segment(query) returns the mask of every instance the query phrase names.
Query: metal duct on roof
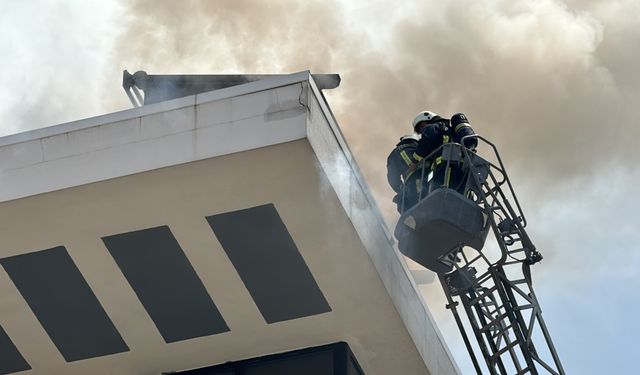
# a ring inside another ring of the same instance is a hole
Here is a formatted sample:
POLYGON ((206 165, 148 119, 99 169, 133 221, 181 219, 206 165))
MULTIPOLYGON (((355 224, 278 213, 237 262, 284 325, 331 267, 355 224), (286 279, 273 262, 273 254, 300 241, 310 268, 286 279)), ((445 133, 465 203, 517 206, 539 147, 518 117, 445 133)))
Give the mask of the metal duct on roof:
MULTIPOLYGON (((124 69, 123 74, 123 87, 131 102, 136 107, 196 94, 225 88, 268 78, 283 76, 279 74, 220 74, 198 75, 154 75, 148 74, 144 71, 138 71, 133 74, 124 69), (140 89, 145 94, 140 93, 140 89)), ((332 89, 338 87, 340 83, 340 76, 336 74, 311 74, 320 89, 332 89)))

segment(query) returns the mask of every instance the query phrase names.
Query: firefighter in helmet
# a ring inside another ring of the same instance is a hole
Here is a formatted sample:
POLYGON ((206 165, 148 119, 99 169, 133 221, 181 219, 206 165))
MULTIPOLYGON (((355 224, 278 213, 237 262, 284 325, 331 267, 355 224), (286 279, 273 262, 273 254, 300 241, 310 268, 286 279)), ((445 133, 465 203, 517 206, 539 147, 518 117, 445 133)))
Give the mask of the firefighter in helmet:
MULTIPOLYGON (((446 167, 439 155, 430 155, 442 145, 449 142, 462 143, 463 137, 475 134, 469 123, 467 116, 462 113, 457 113, 452 116, 450 120, 442 117, 430 111, 423 111, 415 117, 412 124, 415 132, 421 135, 416 151, 415 159, 419 161, 426 157, 430 158, 430 170, 428 174, 429 192, 441 187, 451 188, 464 194, 464 185, 465 179, 462 170, 459 165, 450 165, 446 167)), ((477 138, 468 138, 464 140, 464 146, 471 150, 475 150, 477 143, 477 138)))

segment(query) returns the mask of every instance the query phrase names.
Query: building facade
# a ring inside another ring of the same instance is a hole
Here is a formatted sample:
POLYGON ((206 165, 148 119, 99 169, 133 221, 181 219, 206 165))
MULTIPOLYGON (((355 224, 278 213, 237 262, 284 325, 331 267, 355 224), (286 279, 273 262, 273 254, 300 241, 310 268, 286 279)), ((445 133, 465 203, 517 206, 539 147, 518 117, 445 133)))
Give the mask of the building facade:
POLYGON ((373 200, 324 97, 308 71, 261 80, 88 119, 0 138, 0 266, 0 374, 157 374, 170 372, 224 374, 302 373, 325 374, 458 374, 458 370, 373 200))

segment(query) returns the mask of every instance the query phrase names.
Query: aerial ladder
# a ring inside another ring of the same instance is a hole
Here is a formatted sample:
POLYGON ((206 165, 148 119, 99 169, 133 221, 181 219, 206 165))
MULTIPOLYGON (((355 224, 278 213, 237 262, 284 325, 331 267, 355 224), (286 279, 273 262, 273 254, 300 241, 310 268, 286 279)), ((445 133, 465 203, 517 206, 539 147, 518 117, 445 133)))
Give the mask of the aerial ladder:
POLYGON ((423 160, 418 167, 422 184, 419 202, 402 214, 395 229, 399 250, 411 259, 437 273, 447 300, 447 308, 452 312, 477 374, 552 374, 561 375, 565 373, 542 316, 542 312, 533 289, 530 267, 543 259, 526 232, 527 222, 495 145, 477 134, 462 138, 461 143, 445 143, 423 160), (477 138, 480 145, 488 146, 493 153, 492 162, 463 146, 469 137, 477 138), (450 182, 445 186, 434 178, 432 167, 435 158, 450 182), (483 250, 486 238, 491 230, 498 248, 491 251, 483 250), (460 305, 468 320, 469 334, 458 311, 460 305), (484 360, 484 366, 478 359, 478 352, 484 360), (471 345, 474 338, 477 346, 471 345))

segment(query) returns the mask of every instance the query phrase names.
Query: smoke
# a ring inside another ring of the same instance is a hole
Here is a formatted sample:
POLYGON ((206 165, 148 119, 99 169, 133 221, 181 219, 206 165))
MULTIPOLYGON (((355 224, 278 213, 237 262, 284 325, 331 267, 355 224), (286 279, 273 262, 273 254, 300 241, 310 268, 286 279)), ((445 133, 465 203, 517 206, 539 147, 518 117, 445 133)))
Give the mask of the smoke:
MULTIPOLYGON (((121 70, 144 70, 151 73, 288 73, 308 69, 315 73, 341 73, 341 87, 325 92, 343 131, 389 223, 397 217, 384 171, 386 156, 401 135, 408 133, 413 116, 424 108, 448 116, 455 112, 466 112, 476 132, 497 143, 527 213, 546 222, 533 237, 551 248, 570 246, 582 231, 616 232, 614 220, 601 220, 607 207, 588 203, 604 195, 614 196, 608 201, 623 204, 632 189, 606 189, 607 184, 637 185, 640 131, 637 125, 640 90, 640 56, 637 51, 640 41, 640 1, 554 0, 419 1, 395 3, 387 1, 288 0, 260 1, 238 0, 206 1, 133 0, 116 3, 43 1, 0 4, 0 50, 7 53, 0 76, 0 116, 2 132, 9 133, 130 107, 120 85, 121 70), (555 238, 564 227, 571 238, 555 238), (582 215, 578 225, 573 222, 575 214, 582 215), (579 198, 572 197, 575 190, 580 190, 579 198)), ((543 250, 549 266, 578 255, 576 250, 558 257, 543 250)), ((616 219, 626 222, 637 222, 637 213, 622 209, 616 219)), ((599 247, 607 245, 607 235, 598 236, 599 247)), ((580 278, 574 271, 572 281, 580 278)))
MULTIPOLYGON (((327 1, 294 2, 198 1, 178 2, 141 0, 127 3, 127 31, 118 38, 115 60, 132 70, 144 69, 151 73, 207 72, 252 73, 285 73, 308 69, 317 72, 339 72, 344 79, 341 88, 327 94, 340 123, 378 197, 390 194, 380 170, 387 153, 399 136, 408 132, 412 115, 425 108, 448 116, 460 110, 468 114, 476 130, 496 143, 519 181, 529 187, 534 199, 546 199, 541 186, 560 189, 611 165, 628 164, 639 156, 633 144, 640 134, 634 124, 637 112, 634 107, 640 81, 632 70, 640 58, 628 47, 640 41, 634 2, 576 4, 554 1, 422 2, 397 8, 380 1, 366 6, 327 1)), ((385 211, 392 207, 384 202, 385 211)))
POLYGON ((381 172, 386 154, 400 135, 409 132, 412 115, 425 108, 447 116, 459 111, 466 112, 477 132, 496 142, 516 179, 529 188, 536 200, 546 198, 542 186, 560 189, 613 165, 630 165, 639 156, 634 144, 640 133, 635 125, 640 78, 634 71, 640 59, 632 47, 640 43, 640 5, 632 0, 612 2, 543 0, 539 1, 429 1, 392 5, 385 1, 358 3, 334 0, 324 1, 174 1, 131 0, 115 5, 84 5, 42 0, 28 5, 3 6, 1 48, 12 53, 7 72, 1 76, 4 87, 23 87, 19 92, 0 90, 3 131, 7 133, 129 107, 119 85, 121 71, 143 69, 151 73, 286 73, 308 69, 316 73, 337 72, 343 76, 341 88, 325 92, 377 197, 391 195, 381 172), (18 28, 13 20, 29 15, 30 22, 18 28))
POLYGON ((286 72, 308 69, 322 71, 331 67, 333 54, 331 46, 338 43, 344 32, 339 12, 335 13, 325 2, 315 1, 302 3, 290 1, 258 2, 252 1, 187 1, 178 3, 169 1, 142 1, 129 2, 129 31, 119 39, 119 45, 128 51, 128 56, 118 56, 118 62, 142 66, 151 73, 163 72, 244 73, 263 73, 286 72), (323 30, 328 24, 334 26, 323 30))
MULTIPOLYGON (((639 134, 633 123, 635 116, 634 101, 640 85, 624 80, 623 69, 638 65, 636 60, 618 63, 621 68, 606 63, 617 54, 628 60, 639 58, 612 46, 620 43, 605 38, 605 25, 591 13, 572 10, 558 1, 518 2, 483 2, 449 1, 421 5, 391 30, 393 43, 387 46, 382 63, 390 74, 383 74, 384 84, 376 82, 381 75, 365 76, 370 69, 355 69, 356 95, 341 115, 347 119, 341 123, 360 127, 358 134, 365 134, 373 121, 377 128, 392 127, 397 134, 406 131, 411 115, 424 108, 448 115, 460 110, 468 114, 476 130, 496 143, 520 181, 539 192, 542 186, 566 186, 575 178, 604 170, 607 165, 620 163, 631 165, 638 155, 633 146, 633 138, 639 134), (369 113, 365 122, 359 119, 369 113)), ((382 157, 369 154, 374 165, 382 165, 382 157)), ((536 198, 544 200, 544 195, 536 194, 536 198)))
POLYGON ((117 15, 120 8, 112 4, 79 2, 73 4, 68 2, 36 0, 28 2, 9 1, 0 3, 0 50, 3 58, 0 74, 0 133, 7 134, 79 119, 96 114, 103 110, 103 84, 107 65, 112 63, 108 57, 113 45, 113 39, 104 36, 118 33, 117 15), (94 18, 86 17, 93 12, 101 16, 94 18))
POLYGON ((119 82, 122 69, 143 70, 153 73, 286 73, 308 69, 316 73, 337 72, 343 76, 341 87, 326 94, 377 196, 390 195, 380 169, 388 151, 400 135, 408 132, 412 115, 425 108, 447 116, 459 111, 467 113, 476 131, 495 142, 518 180, 538 199, 546 198, 542 186, 558 190, 614 165, 633 165, 639 154, 634 144, 640 133, 635 123, 638 111, 635 106, 640 90, 640 76, 634 71, 640 59, 633 46, 640 45, 640 4, 635 1, 486 1, 470 3, 462 0, 417 2, 392 5, 384 0, 360 3, 333 0, 325 1, 172 1, 134 0, 105 5, 40 0, 36 2, 2 4, 0 49, 8 52, 1 77, 0 110, 4 134, 129 107, 119 82))

